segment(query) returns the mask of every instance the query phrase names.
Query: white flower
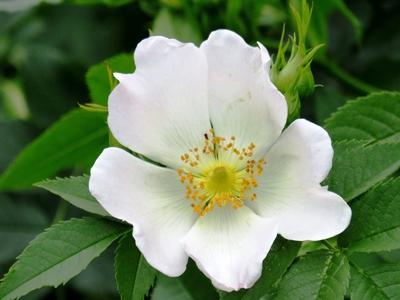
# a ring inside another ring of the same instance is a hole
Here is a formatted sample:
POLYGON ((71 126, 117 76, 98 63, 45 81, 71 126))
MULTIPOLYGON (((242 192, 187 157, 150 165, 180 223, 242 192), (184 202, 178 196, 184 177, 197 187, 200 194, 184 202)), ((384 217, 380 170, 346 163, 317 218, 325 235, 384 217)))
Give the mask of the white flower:
POLYGON ((333 152, 329 136, 321 127, 302 119, 296 120, 282 133, 287 118, 287 106, 284 98, 269 79, 270 56, 261 43, 258 48, 247 45, 241 37, 227 30, 217 30, 200 47, 157 36, 145 39, 137 46, 134 56, 137 70, 132 74, 114 74, 120 83, 109 96, 109 128, 121 144, 167 167, 160 167, 137 158, 128 152, 118 148, 106 148, 91 169, 90 191, 110 214, 133 225, 133 234, 137 246, 152 266, 169 276, 180 276, 184 271, 190 256, 217 288, 228 291, 251 287, 261 274, 262 263, 278 233, 290 240, 321 240, 337 235, 347 227, 351 216, 351 210, 341 197, 319 185, 331 168, 333 152))

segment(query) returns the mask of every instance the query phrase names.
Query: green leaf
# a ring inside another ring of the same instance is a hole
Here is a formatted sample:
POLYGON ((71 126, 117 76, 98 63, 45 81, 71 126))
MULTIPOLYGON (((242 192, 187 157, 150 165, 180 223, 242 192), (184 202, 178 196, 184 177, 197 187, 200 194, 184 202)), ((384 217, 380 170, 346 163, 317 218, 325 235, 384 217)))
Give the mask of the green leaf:
MULTIPOLYGON (((152 300, 189 300, 200 299, 196 297, 196 293, 192 294, 183 284, 180 278, 171 278, 161 274, 158 277, 157 282, 151 297, 152 300)), ((219 299, 217 298, 210 298, 213 299, 219 299)), ((204 298, 207 299, 209 298, 204 298)))
POLYGON ((352 206, 353 213, 351 223, 345 232, 340 236, 339 241, 341 246, 348 247, 350 251, 373 252, 394 250, 400 248, 400 177, 394 179, 390 179, 367 192, 355 201, 352 206))
POLYGON ((387 262, 391 263, 400 262, 400 247, 399 249, 393 250, 392 251, 380 252, 378 253, 379 257, 383 259, 386 263, 387 262))
POLYGON ((12 200, 4 196, 0 196, 0 239, 2 246, 0 246, 0 264, 3 262, 7 262, 13 260, 33 238, 45 228, 49 221, 45 214, 36 206, 31 202, 26 201, 22 202, 14 199, 12 200))
POLYGON ((85 218, 83 219, 74 219, 56 224, 51 227, 36 237, 17 259, 17 261, 3 279, 0 285, 0 299, 5 300, 18 298, 32 291, 45 286, 51 286, 56 287, 63 284, 86 268, 91 261, 98 256, 116 239, 124 233, 131 229, 124 225, 103 219, 91 218, 85 218))
POLYGON ((309 253, 296 261, 282 279, 275 299, 279 300, 286 299, 315 299, 328 300, 333 299, 342 300, 348 285, 349 275, 349 266, 347 258, 340 253, 323 250, 309 253))
POLYGON ((103 216, 107 216, 108 214, 97 201, 90 193, 88 188, 89 176, 77 176, 79 177, 58 178, 51 180, 46 180, 35 184, 35 186, 43 188, 61 197, 70 203, 86 211, 103 216))
POLYGON ((121 300, 133 300, 144 299, 153 285, 157 275, 157 271, 150 266, 138 250, 134 245, 134 241, 131 232, 129 232, 120 239, 115 258, 115 272, 118 290, 120 294, 121 300))
POLYGON ((329 187, 329 189, 340 195, 345 199, 349 201, 365 192, 375 184, 381 181, 398 170, 400 166, 400 142, 380 142, 368 145, 363 141, 352 140, 350 141, 344 141, 334 144, 334 154, 333 165, 329 176, 325 182, 329 187))
POLYGON ((47 130, 23 150, 0 178, 0 190, 15 190, 29 187, 34 183, 49 177, 53 176, 59 171, 78 164, 82 164, 86 166, 90 166, 98 156, 103 149, 108 146, 108 130, 105 119, 105 114, 89 112, 82 110, 73 110, 67 114, 47 130))
POLYGON ((152 35, 159 35, 179 40, 183 42, 192 42, 198 45, 201 43, 202 39, 200 32, 198 31, 190 21, 179 15, 175 14, 166 8, 162 8, 154 20, 152 31, 152 35))
POLYGON ((132 54, 120 54, 104 61, 91 67, 86 74, 86 83, 87 83, 92 101, 98 104, 107 105, 108 101, 108 97, 111 92, 116 85, 117 81, 113 76, 113 72, 128 73, 132 73, 134 70, 134 63, 132 54))
POLYGON ((324 243, 320 241, 304 241, 303 243, 302 241, 301 247, 298 253, 298 256, 302 256, 310 252, 316 251, 319 250, 326 249, 326 245, 324 245, 324 243))
POLYGON ((385 141, 400 142, 400 93, 396 92, 378 92, 348 102, 343 106, 327 120, 325 126, 334 142, 345 140, 363 140, 368 142, 381 141, 385 141))
POLYGON ((226 300, 243 299, 241 300, 264 299, 272 299, 281 278, 296 257, 297 254, 300 248, 301 243, 287 240, 280 237, 278 237, 275 241, 263 264, 263 268, 262 275, 252 288, 248 290, 243 290, 239 292, 228 293, 224 293, 221 295, 221 299, 226 300))
POLYGON ((400 166, 400 93, 392 92, 378 92, 348 102, 343 106, 326 121, 325 127, 334 141, 334 147, 335 153, 332 170, 326 182, 333 191, 339 194, 349 201, 363 193, 375 184, 389 176, 398 170, 400 166))
POLYGON ((175 278, 168 277, 161 274, 158 277, 156 285, 152 294, 152 300, 201 300, 205 299, 209 300, 218 299, 218 294, 212 285, 210 280, 203 275, 192 260, 190 260, 186 270, 182 276, 175 278))
POLYGON ((351 270, 350 291, 351 300, 378 299, 400 299, 400 263, 389 263, 379 262, 372 263, 364 259, 367 254, 358 254, 350 257, 351 270))

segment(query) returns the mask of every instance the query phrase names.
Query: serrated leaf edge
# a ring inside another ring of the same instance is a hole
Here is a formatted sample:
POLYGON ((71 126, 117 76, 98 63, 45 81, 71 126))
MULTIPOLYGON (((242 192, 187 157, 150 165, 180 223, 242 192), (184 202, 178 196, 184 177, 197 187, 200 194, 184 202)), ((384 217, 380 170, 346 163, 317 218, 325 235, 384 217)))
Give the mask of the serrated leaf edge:
MULTIPOLYGON (((17 271, 17 263, 25 254, 36 243, 40 242, 44 235, 50 231, 54 230, 59 227, 67 223, 71 223, 76 221, 80 221, 88 219, 100 219, 102 218, 90 217, 84 217, 82 218, 72 218, 68 220, 64 220, 52 225, 52 226, 46 228, 31 241, 30 241, 28 245, 16 258, 15 263, 11 266, 9 270, 0 280, 0 290, 2 285, 2 284, 7 278, 9 276, 17 271)), ((51 286, 55 288, 61 285, 65 285, 71 278, 66 281, 64 281, 57 285, 51 286)), ((128 229, 125 231, 120 235, 126 234, 125 233, 132 229, 128 229)), ((48 270, 48 269, 42 271, 38 276, 48 270)), ((93 259, 97 258, 101 254, 100 252, 98 256, 93 257, 93 259)), ((26 281, 18 286, 19 287, 26 283, 26 281)), ((89 264, 85 268, 80 271, 83 272, 89 264)), ((88 248, 94 244, 90 244, 88 248)), ((6 297, 9 293, 5 295, 6 297)), ((42 287, 36 288, 38 289, 42 287)))

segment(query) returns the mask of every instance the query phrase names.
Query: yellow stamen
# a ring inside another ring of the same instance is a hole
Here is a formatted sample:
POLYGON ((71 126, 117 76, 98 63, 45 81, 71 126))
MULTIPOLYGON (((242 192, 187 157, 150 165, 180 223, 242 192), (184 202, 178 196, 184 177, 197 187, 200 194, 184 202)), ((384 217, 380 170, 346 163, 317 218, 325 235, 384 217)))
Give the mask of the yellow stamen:
POLYGON ((236 138, 232 136, 228 139, 215 135, 212 128, 204 136, 204 144, 202 148, 197 147, 189 150, 180 157, 187 167, 177 169, 180 182, 186 186, 186 198, 190 200, 194 211, 201 216, 205 216, 209 212, 213 210, 215 206, 221 207, 226 205, 230 205, 235 209, 241 208, 246 200, 255 201, 257 197, 256 193, 250 191, 258 186, 257 177, 263 173, 266 162, 265 159, 256 160, 252 159, 256 145, 252 143, 241 149, 235 147, 236 138), (224 159, 224 154, 232 154, 234 159, 224 159), (245 166, 242 168, 244 160, 245 166))

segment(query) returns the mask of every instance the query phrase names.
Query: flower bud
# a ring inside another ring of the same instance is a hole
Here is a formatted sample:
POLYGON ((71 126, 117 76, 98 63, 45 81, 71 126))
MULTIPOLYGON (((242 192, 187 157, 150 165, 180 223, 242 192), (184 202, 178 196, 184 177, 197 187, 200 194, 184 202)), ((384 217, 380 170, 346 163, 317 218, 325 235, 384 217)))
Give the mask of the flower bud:
POLYGON ((293 17, 295 21, 297 34, 294 34, 288 41, 284 42, 283 38, 285 34, 285 29, 283 29, 282 35, 277 54, 271 69, 271 78, 273 82, 284 95, 288 103, 289 111, 289 119, 294 119, 298 116, 300 108, 300 97, 308 96, 314 91, 315 85, 314 78, 310 66, 312 60, 316 53, 323 45, 319 45, 311 49, 306 48, 305 39, 312 11, 305 0, 303 0, 300 13, 293 7, 291 7, 293 17), (291 49, 290 56, 287 60, 285 55, 290 45, 291 49))
POLYGON ((297 90, 300 97, 306 97, 310 95, 314 92, 315 86, 314 76, 313 75, 310 66, 309 66, 305 68, 304 67, 300 75, 299 80, 297 84, 297 90))

